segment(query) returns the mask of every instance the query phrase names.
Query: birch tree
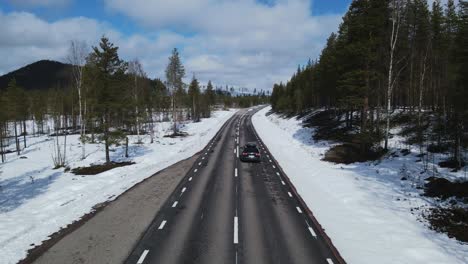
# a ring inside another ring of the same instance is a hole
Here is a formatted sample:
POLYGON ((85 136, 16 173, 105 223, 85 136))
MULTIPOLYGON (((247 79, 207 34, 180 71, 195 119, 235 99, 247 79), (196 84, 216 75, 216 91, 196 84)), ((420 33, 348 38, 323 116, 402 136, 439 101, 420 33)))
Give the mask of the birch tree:
POLYGON ((86 132, 86 124, 85 120, 86 112, 86 102, 83 90, 83 79, 84 65, 86 64, 87 50, 87 45, 81 41, 73 40, 70 44, 68 59, 69 62, 72 66, 72 72, 73 84, 78 94, 79 117, 80 131, 80 136, 82 144, 82 159, 84 159, 86 154, 85 146, 86 142, 85 138, 86 132))
POLYGON ((391 4, 391 23, 392 27, 389 44, 390 48, 390 54, 388 76, 388 80, 386 97, 386 123, 385 138, 384 149, 388 151, 388 142, 390 126, 390 116, 392 101, 391 103, 393 89, 398 78, 399 74, 403 68, 402 66, 398 74, 394 74, 394 63, 395 55, 401 23, 403 15, 403 11, 405 6, 405 0, 393 0, 391 4))

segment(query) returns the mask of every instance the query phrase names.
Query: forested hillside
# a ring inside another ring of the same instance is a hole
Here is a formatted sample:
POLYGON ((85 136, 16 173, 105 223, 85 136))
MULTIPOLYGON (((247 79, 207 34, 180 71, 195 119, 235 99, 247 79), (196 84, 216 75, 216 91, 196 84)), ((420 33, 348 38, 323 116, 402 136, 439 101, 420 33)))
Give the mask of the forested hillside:
POLYGON ((18 85, 26 90, 47 90, 54 87, 67 87, 71 86, 72 65, 50 60, 41 60, 4 75, 0 77, 0 89, 6 89, 11 80, 15 79, 18 85))
POLYGON ((209 80, 206 89, 202 89, 195 75, 189 85, 184 83, 185 71, 178 52, 175 48, 167 66, 165 82, 158 78, 150 79, 137 59, 127 62, 119 57, 118 48, 103 36, 98 47, 92 47, 91 52, 84 42, 72 41, 68 57, 69 64, 47 61, 41 61, 27 66, 2 77, 0 84, 8 79, 8 84, 0 90, 0 151, 2 162, 6 161, 6 153, 14 151, 19 155, 27 146, 27 135, 48 133, 55 135, 56 149, 52 159, 57 168, 66 165, 66 134, 80 134, 83 145, 83 160, 86 156, 85 144, 104 143, 107 163, 111 163, 109 152, 110 145, 124 144, 127 135, 137 135, 139 142, 141 134, 151 135, 151 144, 155 133, 153 129, 155 122, 172 120, 174 124, 172 136, 179 136, 177 124, 188 119, 197 122, 202 118, 210 117, 212 108, 245 107, 267 102, 267 97, 265 92, 233 97, 228 90, 217 90, 209 80), (32 126, 27 126, 27 120, 32 120, 32 126))
POLYGON ((404 136, 409 144, 418 144, 422 157, 426 151, 439 152, 451 152, 451 158, 444 164, 459 170, 463 165, 463 151, 468 144, 468 1, 460 0, 457 5, 451 0, 445 6, 436 0, 431 7, 426 0, 353 0, 337 32, 331 34, 317 61, 311 61, 305 66, 300 66, 288 82, 274 85, 271 100, 274 111, 295 115, 304 114, 311 109, 323 108, 320 117, 328 135, 315 135, 323 138, 327 136, 356 146, 362 155, 383 153, 389 148, 388 139, 396 134, 390 131, 397 126, 402 128, 399 135, 404 136))

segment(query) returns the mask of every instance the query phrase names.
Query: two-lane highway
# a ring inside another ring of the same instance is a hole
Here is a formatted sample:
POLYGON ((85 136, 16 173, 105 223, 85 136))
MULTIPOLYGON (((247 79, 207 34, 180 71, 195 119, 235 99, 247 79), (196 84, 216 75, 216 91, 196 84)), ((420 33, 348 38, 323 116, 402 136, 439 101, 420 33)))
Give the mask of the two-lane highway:
POLYGON ((230 119, 204 150, 202 154, 157 215, 145 234, 137 244, 125 263, 166 263, 211 263, 215 264, 226 263, 339 263, 323 239, 317 235, 318 231, 284 177, 276 162, 258 137, 251 123, 251 115, 256 112, 243 110, 230 119), (260 163, 242 163, 238 158, 242 146, 248 142, 257 142, 263 156, 260 163))

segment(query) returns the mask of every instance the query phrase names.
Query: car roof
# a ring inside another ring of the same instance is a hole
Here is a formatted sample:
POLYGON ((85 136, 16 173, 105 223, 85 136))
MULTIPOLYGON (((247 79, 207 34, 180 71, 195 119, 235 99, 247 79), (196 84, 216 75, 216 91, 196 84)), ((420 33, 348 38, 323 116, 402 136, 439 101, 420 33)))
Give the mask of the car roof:
POLYGON ((257 146, 255 142, 249 142, 245 145, 248 147, 256 147, 257 146))

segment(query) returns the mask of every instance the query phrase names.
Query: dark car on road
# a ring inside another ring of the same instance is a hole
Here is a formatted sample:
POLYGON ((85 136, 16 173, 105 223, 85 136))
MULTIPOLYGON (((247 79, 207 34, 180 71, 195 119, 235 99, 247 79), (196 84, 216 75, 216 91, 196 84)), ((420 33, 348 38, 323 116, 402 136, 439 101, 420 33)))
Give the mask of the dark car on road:
POLYGON ((256 143, 250 142, 251 143, 247 143, 242 149, 242 152, 240 156, 240 160, 244 162, 260 162, 261 158, 261 155, 256 143))

